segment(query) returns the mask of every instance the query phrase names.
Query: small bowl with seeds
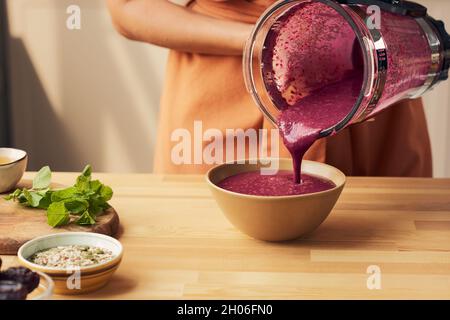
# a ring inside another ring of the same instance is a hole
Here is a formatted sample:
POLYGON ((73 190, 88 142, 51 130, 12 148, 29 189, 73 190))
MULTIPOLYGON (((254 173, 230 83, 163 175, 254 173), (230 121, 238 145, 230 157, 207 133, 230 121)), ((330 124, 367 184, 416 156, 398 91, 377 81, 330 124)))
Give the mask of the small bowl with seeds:
POLYGON ((65 232, 38 237, 27 242, 21 246, 18 252, 18 257, 20 264, 32 270, 42 272, 50 276, 55 283, 54 293, 59 294, 71 295, 88 293, 99 289, 107 284, 119 266, 122 259, 123 251, 123 247, 119 241, 111 237, 97 233, 85 232, 65 232))

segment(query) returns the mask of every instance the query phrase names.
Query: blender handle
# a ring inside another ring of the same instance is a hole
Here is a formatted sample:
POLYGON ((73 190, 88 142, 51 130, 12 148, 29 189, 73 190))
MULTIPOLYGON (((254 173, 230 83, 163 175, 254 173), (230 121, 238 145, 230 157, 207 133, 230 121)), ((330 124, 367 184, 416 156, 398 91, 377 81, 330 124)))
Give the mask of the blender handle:
POLYGON ((444 53, 443 66, 439 75, 436 82, 443 81, 447 80, 449 72, 450 66, 450 36, 446 30, 445 25, 443 21, 434 19, 430 16, 425 17, 435 28, 440 37, 441 42, 444 53))

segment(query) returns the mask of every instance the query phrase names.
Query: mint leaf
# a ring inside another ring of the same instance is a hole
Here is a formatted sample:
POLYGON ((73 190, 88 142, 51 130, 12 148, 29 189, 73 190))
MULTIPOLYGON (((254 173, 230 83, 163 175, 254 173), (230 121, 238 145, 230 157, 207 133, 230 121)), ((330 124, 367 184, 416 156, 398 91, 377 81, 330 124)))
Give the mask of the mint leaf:
POLYGON ((31 190, 29 191, 25 189, 23 190, 23 194, 27 201, 27 204, 31 207, 36 208, 38 207, 40 202, 43 197, 43 196, 36 192, 31 190))
POLYGON ((68 211, 72 214, 80 214, 84 212, 88 209, 89 205, 89 202, 85 200, 79 199, 71 199, 65 201, 65 205, 68 211))
POLYGON ((90 192, 92 192, 94 194, 98 192, 103 185, 99 180, 94 180, 90 182, 90 192))
POLYGON ((113 195, 113 192, 111 188, 108 186, 103 185, 100 190, 100 195, 106 203, 108 201, 112 198, 113 195))
POLYGON ((92 173, 92 167, 90 165, 86 165, 83 171, 82 170, 82 175, 86 177, 90 178, 92 173))
POLYGON ((51 171, 49 167, 50 166, 46 166, 40 169, 40 170, 34 178, 32 188, 35 189, 44 189, 49 188, 51 181, 51 171))
POLYGON ((47 214, 47 221, 50 226, 55 227, 65 225, 69 223, 70 221, 70 216, 68 211, 65 206, 64 202, 54 202, 48 207, 47 214))
POLYGON ((95 219, 90 215, 88 211, 85 211, 76 222, 77 224, 82 225, 92 225, 96 223, 95 219))
POLYGON ((91 179, 92 169, 90 165, 87 165, 80 176, 78 176, 75 186, 78 190, 80 192, 85 193, 83 192, 88 192, 90 189, 90 185, 91 179))
POLYGON ((39 204, 38 208, 41 209, 48 209, 48 208, 52 202, 51 200, 52 192, 53 191, 48 190, 43 197, 39 203, 39 204))
POLYGON ((76 197, 79 193, 79 191, 77 188, 73 187, 69 187, 69 188, 57 190, 54 191, 51 198, 52 202, 57 202, 68 199, 76 197))
POLYGON ((103 211, 104 211, 104 206, 103 208, 104 203, 105 202, 100 199, 96 198, 97 199, 91 199, 89 203, 89 208, 88 210, 90 214, 94 216, 98 214, 103 211))
POLYGON ((77 179, 75 186, 78 192, 83 193, 88 192, 90 189, 90 177, 87 177, 83 175, 80 175, 77 179))
POLYGON ((25 206, 29 206, 28 200, 26 198, 23 192, 21 192, 21 193, 17 198, 16 200, 21 204, 25 206))
POLYGON ((17 189, 12 193, 10 194, 3 198, 8 201, 11 200, 15 200, 21 195, 22 191, 21 189, 17 189))
POLYGON ((49 194, 50 190, 49 188, 45 188, 47 189, 42 189, 34 191, 36 193, 42 196, 43 197, 45 197, 47 194, 48 192, 49 194))

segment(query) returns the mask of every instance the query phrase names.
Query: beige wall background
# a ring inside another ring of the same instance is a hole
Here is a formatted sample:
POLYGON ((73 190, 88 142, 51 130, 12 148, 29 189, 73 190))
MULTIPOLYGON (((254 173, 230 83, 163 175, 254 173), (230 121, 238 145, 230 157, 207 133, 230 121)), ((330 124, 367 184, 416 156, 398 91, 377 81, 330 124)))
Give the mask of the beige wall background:
POLYGON ((112 26, 103 0, 81 0, 77 1, 55 0, 7 0, 11 38, 10 45, 10 72, 11 76, 14 131, 14 143, 30 152, 30 168, 35 169, 48 163, 56 170, 79 170, 87 163, 91 163, 96 171, 139 172, 151 172, 159 100, 164 74, 166 51, 155 47, 125 40, 116 33, 112 26), (66 9, 71 3, 81 6, 81 30, 70 31, 66 27, 66 9))
MULTIPOLYGON (((14 143, 30 152, 30 168, 35 169, 45 164, 50 164, 54 170, 80 170, 87 163, 91 163, 96 171, 137 172, 151 172, 160 92, 162 88, 167 51, 153 46, 128 41, 120 37, 112 27, 103 0, 7 0, 11 38, 9 51, 13 110, 14 143), (71 4, 80 5, 82 12, 82 30, 70 31, 65 26, 67 16, 66 9, 71 4)), ((450 177, 450 80, 426 95, 427 114, 433 146, 435 177, 450 177)), ((445 20, 450 27, 450 0, 422 0, 433 16, 445 20)))

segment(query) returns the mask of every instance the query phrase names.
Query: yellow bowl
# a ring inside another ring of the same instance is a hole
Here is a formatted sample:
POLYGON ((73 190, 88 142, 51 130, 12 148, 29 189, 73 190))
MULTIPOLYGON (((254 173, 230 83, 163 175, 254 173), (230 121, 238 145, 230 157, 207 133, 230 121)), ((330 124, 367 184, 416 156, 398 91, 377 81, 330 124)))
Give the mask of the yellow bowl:
POLYGON ((106 285, 109 281, 121 262, 123 254, 123 248, 119 241, 111 237, 97 233, 83 232, 66 232, 38 237, 27 242, 20 247, 18 253, 19 263, 32 270, 42 272, 50 276, 53 280, 55 285, 54 290, 55 294, 72 295, 83 294, 97 290, 106 285), (39 251, 60 246, 67 246, 70 245, 85 245, 107 249, 113 252, 114 258, 107 262, 77 269, 68 269, 42 266, 31 262, 28 259, 34 254, 39 251))
POLYGON ((22 177, 27 167, 28 157, 26 152, 22 150, 9 148, 0 148, 0 158, 5 158, 10 161, 8 163, 0 164, 0 194, 10 191, 15 187, 22 177))
MULTIPOLYGON (((337 186, 332 189, 316 193, 291 196, 261 196, 247 195, 228 191, 217 186, 223 179, 239 173, 259 170, 265 166, 259 162, 248 160, 242 164, 235 162, 225 163, 210 170, 207 174, 207 180, 213 196, 227 218, 237 229, 254 238, 267 241, 280 241, 293 240, 304 236, 313 231, 327 218, 337 201, 344 187, 346 179, 344 174, 339 170, 331 166, 321 163, 303 160, 301 172, 331 180, 337 186)), ((292 170, 292 159, 274 159, 279 162, 279 170, 292 170)))

